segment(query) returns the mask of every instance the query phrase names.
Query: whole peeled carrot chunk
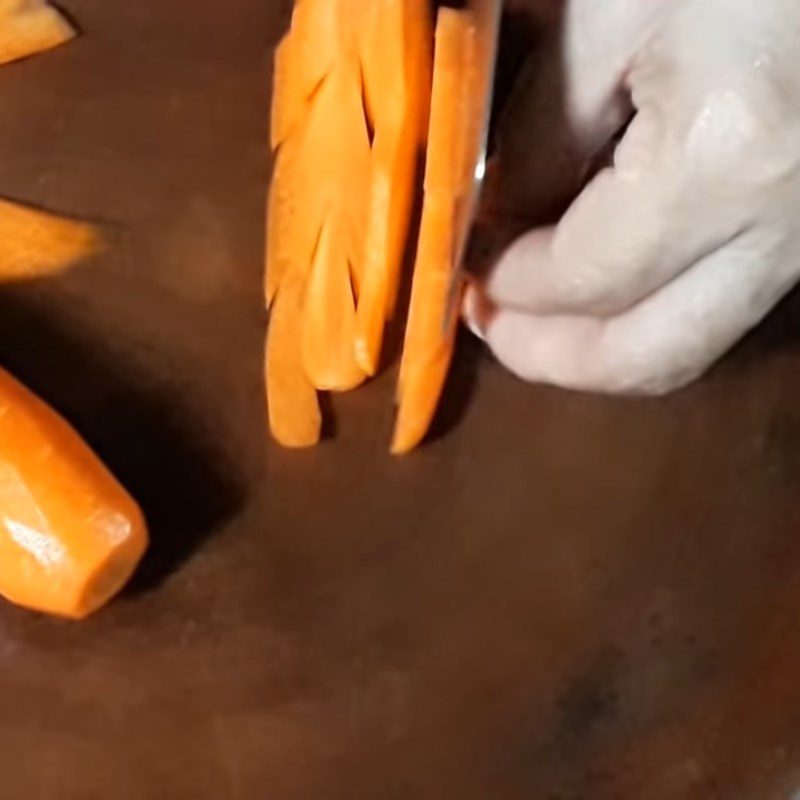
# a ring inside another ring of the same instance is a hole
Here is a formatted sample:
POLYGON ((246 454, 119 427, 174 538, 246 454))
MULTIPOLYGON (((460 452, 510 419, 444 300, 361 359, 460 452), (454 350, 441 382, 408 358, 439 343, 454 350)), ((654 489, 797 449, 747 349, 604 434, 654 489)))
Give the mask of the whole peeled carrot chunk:
POLYGON ((4 371, 0 370, 0 594, 18 606, 80 620, 101 607, 124 586, 140 561, 149 541, 141 509, 76 433, 61 417, 4 371))
POLYGON ((464 156, 463 139, 466 120, 465 109, 467 80, 473 36, 472 20, 467 12, 444 8, 439 11, 436 29, 434 67, 422 218, 398 388, 398 411, 392 445, 392 453, 403 454, 415 448, 428 432, 443 390, 454 351, 457 319, 446 320, 454 267, 454 227, 457 204, 464 189, 464 156))
POLYGON ((75 31, 66 19, 53 7, 44 0, 0 0, 0 64, 11 62, 57 46, 73 38, 75 31))

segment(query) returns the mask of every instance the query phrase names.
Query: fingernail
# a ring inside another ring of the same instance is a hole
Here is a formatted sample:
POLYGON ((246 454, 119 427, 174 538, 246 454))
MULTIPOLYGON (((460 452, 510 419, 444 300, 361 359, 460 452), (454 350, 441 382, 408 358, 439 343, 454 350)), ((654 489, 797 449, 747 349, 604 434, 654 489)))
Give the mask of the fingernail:
POLYGON ((485 343, 486 339, 485 329, 483 323, 486 316, 483 312, 483 307, 485 303, 478 291, 475 287, 471 286, 467 288, 463 304, 462 317, 469 330, 478 338, 485 343))

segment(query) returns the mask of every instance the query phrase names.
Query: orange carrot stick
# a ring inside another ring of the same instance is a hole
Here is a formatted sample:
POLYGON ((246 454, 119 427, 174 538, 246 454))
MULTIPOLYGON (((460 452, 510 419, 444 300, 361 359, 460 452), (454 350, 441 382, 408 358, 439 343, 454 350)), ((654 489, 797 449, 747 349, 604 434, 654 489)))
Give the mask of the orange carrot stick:
POLYGON ((147 528, 137 505, 66 422, 9 375, 0 370, 0 562, 0 594, 18 605, 66 617, 83 618, 107 602, 129 579, 147 547, 147 528))
POLYGON ((0 64, 11 62, 57 46, 75 37, 75 31, 69 23, 58 11, 43 0, 0 0, 0 64))
POLYGON ((310 447, 319 442, 321 429, 321 415, 315 389, 309 380, 303 367, 301 344, 304 282, 298 275, 289 275, 281 284, 271 312, 267 339, 266 360, 266 379, 270 425, 273 437, 285 447, 294 448, 310 447))
POLYGON ((372 155, 372 174, 364 256, 364 281, 359 297, 355 346, 358 363, 367 374, 374 375, 377 370, 387 317, 391 314, 395 302, 412 209, 421 110, 429 93, 429 71, 423 62, 424 46, 416 39, 424 34, 428 12, 427 3, 419 0, 378 0, 373 7, 374 21, 363 47, 365 90, 375 132, 372 155))
POLYGON ((424 201, 419 242, 398 389, 398 412, 391 452, 398 454, 407 453, 420 443, 428 431, 441 395, 452 358, 457 322, 455 318, 445 330, 447 308, 454 267, 454 229, 456 204, 463 187, 463 138, 465 121, 465 86, 472 36, 471 20, 467 13, 444 8, 440 10, 437 23, 424 201))
POLYGON ((355 328, 355 307, 345 243, 337 235, 337 228, 329 219, 323 226, 308 282, 303 315, 303 360, 306 372, 312 384, 319 390, 348 391, 360 385, 366 377, 356 361, 352 345, 355 328))
POLYGON ((296 128, 287 137, 280 147, 275 158, 269 192, 267 214, 267 236, 265 286, 267 308, 271 305, 285 274, 294 266, 310 263, 315 240, 309 225, 301 215, 303 205, 301 192, 302 186, 298 178, 299 174, 298 161, 301 156, 302 129, 296 128))
POLYGON ((0 281, 15 280, 38 277, 58 272, 91 255, 99 248, 100 240, 98 232, 89 224, 56 216, 0 199, 0 281))
POLYGON ((317 238, 327 218, 338 228, 334 233, 344 241, 357 293, 361 282, 366 214, 370 180, 370 143, 362 102, 362 89, 359 66, 355 57, 342 57, 314 95, 305 125, 296 185, 301 209, 299 216, 317 238))
POLYGON ((286 140, 293 127, 307 109, 307 100, 298 81, 295 53, 294 40, 290 31, 282 39, 275 50, 273 62, 273 92, 271 110, 270 130, 271 146, 274 151, 286 140))

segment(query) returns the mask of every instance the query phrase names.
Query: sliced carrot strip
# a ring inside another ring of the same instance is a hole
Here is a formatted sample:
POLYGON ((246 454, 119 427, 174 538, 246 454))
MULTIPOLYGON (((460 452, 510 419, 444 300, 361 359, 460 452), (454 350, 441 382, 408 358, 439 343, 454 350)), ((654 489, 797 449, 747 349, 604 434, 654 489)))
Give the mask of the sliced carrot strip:
POLYGON ((394 454, 404 454, 415 448, 425 436, 433 419, 446 379, 454 349, 457 319, 453 319, 445 331, 445 316, 452 274, 454 206, 448 202, 435 199, 427 202, 422 220, 410 307, 398 386, 398 411, 392 448, 394 454))
POLYGON ((296 79, 304 97, 310 97, 335 64, 340 57, 342 48, 342 25, 339 0, 296 0, 292 18, 291 31, 295 49, 296 79))
POLYGON ((318 236, 327 215, 343 228, 334 234, 343 237, 347 247, 347 256, 353 270, 357 291, 360 285, 366 213, 370 181, 370 142, 361 99, 361 80, 357 60, 343 60, 327 76, 314 97, 308 117, 298 162, 297 191, 302 210, 300 217, 318 236))
POLYGON ((269 193, 267 215, 267 236, 265 288, 267 307, 271 305, 285 274, 294 266, 298 269, 301 265, 309 264, 315 243, 315 233, 302 215, 303 198, 301 193, 302 187, 299 178, 298 161, 301 155, 302 131, 294 130, 280 147, 275 158, 269 193))
POLYGON ((296 76, 297 65, 291 32, 289 32, 281 40, 275 51, 273 63, 273 91, 271 113, 271 146, 274 151, 286 140, 293 127, 307 109, 307 100, 296 76))
POLYGON ((472 37, 471 20, 468 13, 442 8, 438 14, 422 221, 398 389, 398 413, 392 445, 392 453, 406 454, 420 443, 428 431, 444 386, 453 353, 457 323, 455 318, 446 327, 446 317, 454 266, 454 230, 456 205, 463 187, 463 137, 465 121, 466 78, 472 37))
POLYGON ((0 64, 11 62, 57 46, 66 42, 75 36, 75 31, 69 23, 58 11, 43 0, 0 0, 0 64))
POLYGON ((298 275, 290 275, 282 282, 270 315, 266 353, 266 379, 270 427, 273 436, 281 445, 291 448, 311 447, 319 442, 321 429, 321 414, 315 389, 309 380, 303 367, 301 346, 304 282, 298 275))
POLYGON ((9 375, 0 370, 0 554, 0 594, 16 604, 48 613, 81 619, 99 608, 121 589, 135 569, 147 547, 148 537, 142 511, 70 426, 63 419, 9 375))
POLYGON ((330 0, 300 0, 295 9, 293 26, 282 46, 286 48, 277 60, 284 62, 276 74, 276 82, 286 80, 289 86, 275 86, 273 98, 273 118, 277 115, 278 138, 284 136, 276 158, 269 200, 266 287, 267 302, 271 301, 289 262, 293 262, 307 274, 314 248, 327 213, 333 213, 346 230, 348 253, 357 292, 361 281, 366 211, 370 177, 370 140, 363 108, 360 68, 355 47, 343 48, 329 57, 314 53, 328 69, 320 74, 311 99, 305 99, 302 93, 299 62, 304 51, 300 43, 314 41, 321 36, 320 20, 328 19, 333 28, 334 45, 339 35, 339 21, 330 21, 331 8, 338 5, 330 0), (313 16, 312 9, 321 5, 319 18, 313 16))
MULTIPOLYGON (((290 33, 280 45, 276 61, 271 140, 278 149, 269 200, 266 287, 267 302, 279 303, 287 281, 300 281, 304 287, 300 297, 293 291, 299 310, 289 332, 268 339, 267 382, 271 405, 283 410, 286 425, 273 421, 273 432, 278 440, 291 446, 312 445, 319 439, 319 410, 314 389, 344 391, 361 383, 365 376, 356 364, 353 349, 355 322, 355 299, 362 280, 365 231, 371 171, 369 130, 365 115, 359 46, 368 15, 361 0, 296 0, 290 33), (293 393, 279 388, 288 381, 278 377, 275 384, 269 374, 272 364, 281 364, 280 347, 292 348, 284 358, 303 373, 292 375, 293 393), (307 399, 300 403, 299 419, 290 415, 291 397, 302 389, 307 399)), ((270 327, 280 324, 281 317, 273 312, 270 327)))
POLYGON ((364 82, 375 131, 372 155, 372 173, 364 258, 364 281, 359 296, 355 349, 359 366, 371 376, 377 372, 386 321, 395 304, 412 210, 422 98, 430 93, 422 58, 425 47, 414 39, 426 28, 424 20, 428 15, 427 4, 414 0, 379 0, 375 3, 373 27, 364 49, 364 82))
POLYGON ((473 32, 470 14, 443 7, 439 13, 435 37, 435 54, 424 186, 425 196, 440 194, 452 197, 461 191, 463 186, 464 164, 463 135, 466 121, 465 106, 469 60, 473 32))
POLYGON ((56 273, 93 254, 100 247, 100 238, 96 229, 89 224, 56 216, 0 199, 0 280, 18 280, 56 273))
POLYGON ((429 0, 408 0, 408 57, 410 84, 418 89, 413 94, 414 108, 419 141, 422 147, 426 146, 428 136, 433 62, 433 29, 429 0))
POLYGON ((348 265, 346 244, 336 235, 337 229, 333 221, 327 220, 323 227, 308 282, 303 317, 303 359, 306 372, 313 385, 319 390, 346 391, 354 388, 364 381, 365 375, 356 362, 352 345, 355 329, 355 308, 348 265))

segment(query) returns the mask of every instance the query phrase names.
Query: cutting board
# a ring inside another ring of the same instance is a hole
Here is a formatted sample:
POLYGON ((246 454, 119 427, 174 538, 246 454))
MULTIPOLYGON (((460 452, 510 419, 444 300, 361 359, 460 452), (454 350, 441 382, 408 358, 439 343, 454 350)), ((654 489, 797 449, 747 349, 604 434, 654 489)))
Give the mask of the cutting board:
POLYGON ((265 0, 64 0, 84 36, 62 49, 0 70, 0 194, 99 221, 109 231, 107 252, 62 277, 0 290, 0 362, 69 418, 142 503, 152 526, 153 549, 133 584, 112 606, 84 624, 68 624, 0 605, 0 761, 4 797, 64 800, 630 800, 789 799, 800 783, 800 300, 794 298, 701 384, 664 401, 610 400, 523 385, 491 362, 478 344, 464 339, 432 443, 405 461, 389 457, 394 367, 361 391, 331 401, 329 438, 316 451, 289 454, 267 441, 262 383, 263 313, 261 281, 271 47, 287 24, 290 3, 265 0))

